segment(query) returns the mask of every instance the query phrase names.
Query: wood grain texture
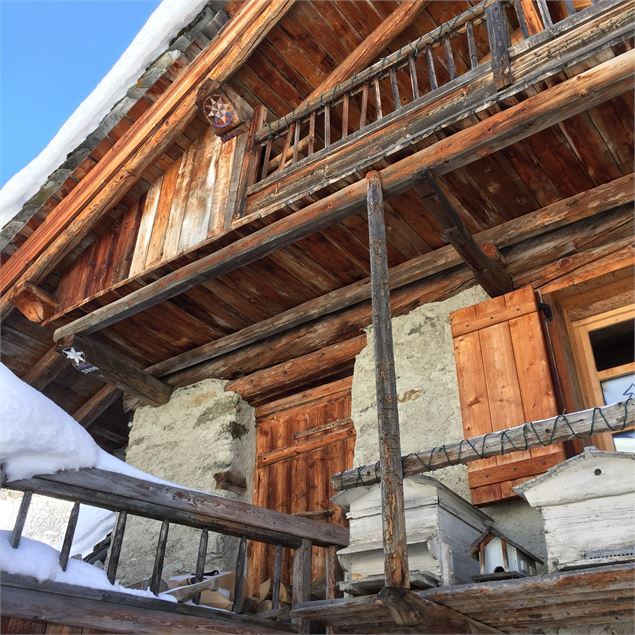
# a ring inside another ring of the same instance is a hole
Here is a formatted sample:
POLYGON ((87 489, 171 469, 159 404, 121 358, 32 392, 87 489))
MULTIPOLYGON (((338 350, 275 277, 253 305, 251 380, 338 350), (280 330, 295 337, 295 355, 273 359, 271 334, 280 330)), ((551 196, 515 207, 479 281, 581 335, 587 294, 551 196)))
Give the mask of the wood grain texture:
POLYGON ((91 224, 134 183, 142 169, 162 153, 186 127, 196 113, 196 92, 201 81, 212 73, 217 81, 222 81, 240 66, 293 3, 289 0, 258 0, 243 5, 221 34, 193 63, 188 73, 178 78, 145 112, 126 135, 119 139, 95 168, 83 179, 81 186, 76 188, 49 216, 48 222, 30 237, 18 257, 12 258, 11 266, 3 267, 0 283, 3 292, 19 279, 36 280, 53 268, 66 253, 82 239, 91 224))
MULTIPOLYGON (((632 84, 632 68, 635 50, 615 58, 530 98, 525 101, 434 144, 385 168, 381 171, 383 187, 387 193, 405 189, 412 175, 426 167, 447 172, 467 164, 523 139, 538 128, 543 129, 622 92, 632 84)), ((364 182, 357 182, 305 208, 223 248, 197 262, 192 263, 131 294, 121 301, 115 302, 57 331, 56 337, 81 332, 99 329, 176 295, 206 279, 247 264, 349 215, 358 208, 365 195, 364 182)))

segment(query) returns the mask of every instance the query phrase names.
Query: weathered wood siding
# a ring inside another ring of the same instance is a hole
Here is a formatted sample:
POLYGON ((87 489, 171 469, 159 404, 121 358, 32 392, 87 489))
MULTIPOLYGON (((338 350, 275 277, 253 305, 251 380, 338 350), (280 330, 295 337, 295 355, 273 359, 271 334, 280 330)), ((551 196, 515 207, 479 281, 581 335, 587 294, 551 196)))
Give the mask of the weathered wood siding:
MULTIPOLYGON (((511 427, 526 421, 551 417, 558 414, 544 338, 533 289, 526 287, 517 291, 454 312, 451 317, 464 433, 467 438, 511 427)), ((475 461, 467 466, 473 504, 482 504, 513 497, 512 486, 544 471, 565 459, 562 443, 475 461)))
POLYGON ((237 173, 246 141, 245 134, 223 143, 210 129, 187 148, 181 157, 168 166, 164 173, 152 183, 147 193, 124 213, 106 232, 87 248, 73 266, 62 277, 57 293, 60 302, 59 310, 63 310, 119 282, 153 268, 187 251, 230 226, 236 201, 237 173))
MULTIPOLYGON (((329 502, 335 493, 328 478, 332 474, 352 466, 355 440, 354 426, 349 418, 351 414, 350 377, 256 409, 257 425, 257 453, 254 483, 254 504, 290 514, 326 511, 331 514, 311 516, 316 520, 347 526, 344 511, 329 502), (335 422, 334 428, 325 427, 335 422)), ((274 561, 274 546, 251 542, 249 556, 249 590, 253 593, 261 582, 273 577, 274 561)), ((313 547, 312 564, 312 582, 322 588, 324 581, 325 549, 313 547)), ((291 549, 284 549, 282 581, 290 583, 293 555, 291 549)))

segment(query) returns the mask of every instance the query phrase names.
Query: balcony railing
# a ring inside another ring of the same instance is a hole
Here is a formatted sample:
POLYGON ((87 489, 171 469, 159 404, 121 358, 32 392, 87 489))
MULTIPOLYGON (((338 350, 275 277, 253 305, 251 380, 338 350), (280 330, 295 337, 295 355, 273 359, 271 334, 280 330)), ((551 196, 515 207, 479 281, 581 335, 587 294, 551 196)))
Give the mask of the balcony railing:
POLYGON ((269 618, 282 613, 279 600, 282 576, 283 555, 285 548, 293 551, 292 599, 294 605, 310 599, 312 546, 326 547, 325 577, 327 597, 335 597, 335 581, 336 549, 348 545, 348 529, 303 517, 276 512, 238 501, 184 488, 159 484, 97 469, 84 469, 37 477, 27 480, 4 482, 3 487, 24 492, 10 540, 13 549, 19 546, 33 493, 74 502, 59 559, 62 570, 66 570, 81 503, 119 512, 112 535, 107 568, 108 580, 115 583, 128 515, 134 515, 162 521, 153 565, 149 569, 149 588, 156 596, 159 592, 170 524, 201 529, 197 561, 192 563, 196 581, 203 581, 209 531, 240 538, 236 568, 233 613, 241 613, 245 580, 248 540, 276 545, 272 593, 272 607, 269 618))
POLYGON ((255 161, 250 185, 276 179, 286 169, 321 152, 412 104, 442 93, 443 87, 469 72, 490 64, 496 86, 502 89, 511 82, 510 47, 576 13, 590 3, 568 0, 561 2, 536 1, 531 16, 526 11, 526 4, 518 0, 484 0, 432 31, 413 41, 281 119, 264 126, 255 135, 255 161))

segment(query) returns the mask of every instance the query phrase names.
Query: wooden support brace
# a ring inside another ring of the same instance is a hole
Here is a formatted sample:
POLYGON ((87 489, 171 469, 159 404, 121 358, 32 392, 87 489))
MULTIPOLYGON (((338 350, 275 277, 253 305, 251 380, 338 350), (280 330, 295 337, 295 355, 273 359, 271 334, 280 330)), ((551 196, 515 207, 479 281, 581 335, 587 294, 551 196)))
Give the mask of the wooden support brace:
POLYGON ((113 383, 120 387, 124 392, 128 392, 153 405, 165 404, 170 398, 172 388, 143 370, 122 354, 101 343, 96 342, 84 336, 71 336, 61 341, 58 346, 60 351, 73 365, 78 372, 88 375, 93 375, 108 383, 113 383))
POLYGON ((432 633, 501 633, 501 631, 482 623, 452 609, 420 597, 414 592, 408 590, 386 587, 377 594, 377 599, 386 605, 395 623, 400 626, 417 626, 417 632, 432 633))
MULTIPOLYGON (((499 260, 489 257, 468 231, 463 221, 433 176, 431 171, 427 169, 422 173, 422 177, 432 190, 441 205, 437 218, 441 225, 445 239, 453 246, 466 263, 472 270, 476 279, 489 295, 493 297, 503 295, 514 289, 512 278, 499 260)), ((491 254, 492 249, 487 247, 491 254)))
POLYGON ((371 262, 371 295, 378 425, 379 433, 379 449, 381 465, 382 509, 384 544, 384 564, 386 585, 392 587, 409 588, 409 576, 402 476, 399 422, 390 307, 390 292, 387 257, 383 199, 381 177, 378 172, 369 172, 367 176, 367 200, 370 256, 371 262))
POLYGON ((40 323, 54 315, 58 309, 58 301, 54 296, 37 286, 31 283, 26 283, 15 299, 15 307, 29 320, 36 323, 40 323))

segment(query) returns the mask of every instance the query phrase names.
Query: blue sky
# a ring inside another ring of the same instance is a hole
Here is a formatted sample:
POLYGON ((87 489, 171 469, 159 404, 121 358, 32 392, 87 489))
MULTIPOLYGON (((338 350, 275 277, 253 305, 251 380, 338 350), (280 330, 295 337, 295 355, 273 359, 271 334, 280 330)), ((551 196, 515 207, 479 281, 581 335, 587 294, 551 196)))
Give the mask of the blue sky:
POLYGON ((4 183, 39 153, 71 114, 116 62, 161 0, 0 0, 0 186, 4 183))

